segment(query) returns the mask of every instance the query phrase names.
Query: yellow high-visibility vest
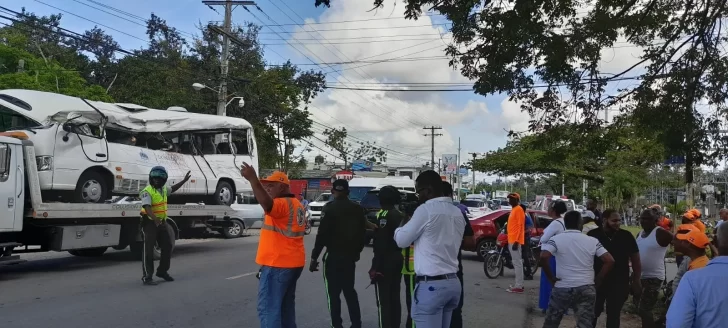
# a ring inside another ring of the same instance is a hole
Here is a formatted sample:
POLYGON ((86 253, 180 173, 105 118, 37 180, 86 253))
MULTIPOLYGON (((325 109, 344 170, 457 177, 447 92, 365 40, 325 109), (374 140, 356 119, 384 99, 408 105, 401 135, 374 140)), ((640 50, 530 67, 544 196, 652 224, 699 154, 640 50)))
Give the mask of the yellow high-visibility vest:
MULTIPOLYGON (((155 188, 148 184, 142 191, 140 195, 145 192, 149 193, 151 197, 152 201, 151 207, 152 211, 157 218, 164 221, 167 217, 167 191, 166 186, 162 188, 162 193, 159 193, 155 188)), ((146 210, 142 207, 141 211, 141 215, 146 216, 146 210)))

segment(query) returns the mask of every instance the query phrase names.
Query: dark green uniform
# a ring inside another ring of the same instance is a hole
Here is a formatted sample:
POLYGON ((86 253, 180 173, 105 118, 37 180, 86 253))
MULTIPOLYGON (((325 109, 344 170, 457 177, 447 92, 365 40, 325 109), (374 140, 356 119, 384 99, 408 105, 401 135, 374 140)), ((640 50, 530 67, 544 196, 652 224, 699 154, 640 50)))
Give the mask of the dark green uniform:
POLYGON ((401 313, 400 290, 403 264, 402 251, 398 246, 394 240, 394 230, 400 226, 400 222, 404 219, 404 215, 396 209, 382 210, 377 214, 377 222, 378 228, 375 233, 373 244, 374 256, 371 270, 381 274, 376 280, 375 287, 379 318, 379 328, 399 328, 401 321, 401 313))
POLYGON ((331 318, 333 328, 342 328, 340 293, 343 293, 346 300, 353 328, 361 328, 361 317, 358 296, 354 288, 355 280, 355 264, 360 258, 360 254, 364 247, 365 230, 366 220, 364 209, 358 204, 346 198, 338 198, 323 206, 322 215, 312 255, 312 259, 317 259, 324 247, 327 247, 323 260, 323 271, 331 318))

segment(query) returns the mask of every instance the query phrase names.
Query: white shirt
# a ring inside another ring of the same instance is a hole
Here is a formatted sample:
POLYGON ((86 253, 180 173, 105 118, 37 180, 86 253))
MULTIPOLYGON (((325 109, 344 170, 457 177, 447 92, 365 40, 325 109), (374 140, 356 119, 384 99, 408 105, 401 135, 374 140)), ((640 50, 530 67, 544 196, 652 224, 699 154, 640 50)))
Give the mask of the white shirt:
POLYGON ((663 247, 657 242, 656 235, 658 229, 663 229, 660 227, 655 227, 646 238, 642 238, 643 230, 638 233, 636 240, 638 246, 642 267, 641 278, 657 278, 662 280, 666 278, 666 273, 665 256, 668 248, 667 246, 663 247))
POLYGON ((586 235, 577 230, 567 230, 555 236, 542 245, 542 250, 550 252, 556 259, 556 275, 560 280, 556 282, 555 288, 572 288, 595 284, 595 275, 593 266, 595 256, 600 257, 608 251, 601 245, 597 239, 586 235))
POLYGON ((553 220, 543 231, 543 235, 542 235, 539 243, 544 244, 548 241, 553 237, 565 231, 565 226, 564 222, 563 217, 553 220))
POLYGON ((458 262, 457 258, 466 225, 461 210, 454 206, 450 197, 440 197, 429 200, 417 208, 409 222, 395 230, 394 239, 399 247, 405 248, 414 243, 414 269, 417 276, 434 276, 458 272, 458 262))

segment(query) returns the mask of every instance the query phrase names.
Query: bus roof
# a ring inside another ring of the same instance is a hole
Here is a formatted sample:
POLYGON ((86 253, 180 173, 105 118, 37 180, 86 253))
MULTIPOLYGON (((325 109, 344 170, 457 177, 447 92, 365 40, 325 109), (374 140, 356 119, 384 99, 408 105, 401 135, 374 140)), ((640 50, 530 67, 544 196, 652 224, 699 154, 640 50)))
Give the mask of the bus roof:
MULTIPOLYGON (((138 132, 166 132, 235 129, 248 129, 252 127, 248 121, 240 118, 203 114, 182 111, 153 109, 134 104, 110 103, 95 101, 88 101, 108 118, 108 126, 138 132)), ((47 92, 18 89, 0 90, 0 104, 32 120, 44 125, 55 122, 62 123, 72 120, 79 123, 100 123, 101 115, 80 98, 47 92)))

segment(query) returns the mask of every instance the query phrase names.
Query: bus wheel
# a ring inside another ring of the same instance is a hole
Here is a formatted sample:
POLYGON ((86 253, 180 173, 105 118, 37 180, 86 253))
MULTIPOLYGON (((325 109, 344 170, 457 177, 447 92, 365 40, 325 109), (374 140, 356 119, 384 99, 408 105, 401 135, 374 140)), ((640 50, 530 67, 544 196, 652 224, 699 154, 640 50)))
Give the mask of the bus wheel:
POLYGON ((74 201, 77 203, 103 203, 108 197, 108 190, 106 181, 102 175, 94 171, 88 171, 83 173, 79 179, 74 195, 74 201))
POLYGON ((226 205, 228 206, 232 204, 235 199, 234 190, 228 182, 224 181, 220 181, 217 186, 216 190, 214 194, 214 205, 226 205))

